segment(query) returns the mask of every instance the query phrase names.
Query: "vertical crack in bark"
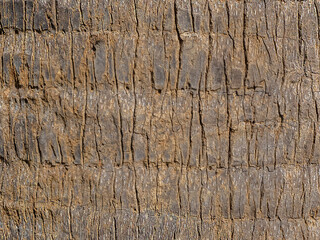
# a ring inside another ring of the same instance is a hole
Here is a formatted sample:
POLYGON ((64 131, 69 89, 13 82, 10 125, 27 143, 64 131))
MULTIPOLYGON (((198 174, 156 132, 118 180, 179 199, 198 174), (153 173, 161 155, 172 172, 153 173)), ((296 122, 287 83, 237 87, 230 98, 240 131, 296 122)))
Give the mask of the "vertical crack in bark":
POLYGON ((232 156, 232 146, 231 148, 232 142, 232 126, 230 110, 230 105, 229 94, 232 94, 230 93, 229 92, 229 82, 227 74, 226 62, 225 60, 223 61, 224 67, 225 80, 226 96, 226 100, 227 116, 228 136, 228 146, 227 165, 227 169, 229 177, 229 198, 230 196, 229 203, 229 213, 232 220, 232 203, 233 199, 231 181, 232 183, 231 174, 231 170, 232 164, 231 166, 232 156))
POLYGON ((299 0, 298 4, 298 8, 297 21, 298 35, 299 51, 299 55, 302 55, 303 39, 302 34, 302 30, 301 13, 301 4, 299 0))
POLYGON ((176 84, 175 89, 176 87, 176 98, 177 96, 178 88, 180 76, 181 69, 182 63, 182 57, 183 39, 181 37, 180 32, 178 26, 178 10, 176 1, 174 1, 174 12, 175 28, 178 39, 179 47, 179 66, 177 75, 176 84))
MULTIPOLYGON (((84 77, 84 88, 85 92, 84 97, 84 106, 82 114, 82 119, 80 137, 80 146, 81 162, 82 166, 85 162, 84 157, 83 155, 84 149, 85 142, 84 144, 85 134, 85 130, 87 113, 87 94, 88 96, 87 87, 87 79, 88 78, 84 77)), ((72 67, 73 83, 73 91, 75 88, 75 83, 76 79, 75 72, 75 64, 73 58, 74 60, 73 45, 73 35, 71 33, 71 46, 72 52, 71 50, 72 62, 72 67)), ((95 64, 93 60, 93 71, 95 82, 96 83, 97 82, 95 74, 95 64)))
MULTIPOLYGON (((136 86, 135 84, 137 80, 136 79, 136 74, 137 68, 136 70, 137 65, 136 60, 137 62, 138 57, 137 53, 139 44, 139 32, 138 27, 139 27, 137 11, 137 5, 136 0, 134 0, 135 17, 136 21, 136 28, 137 40, 135 46, 135 53, 133 67, 133 77, 132 82, 134 98, 134 104, 133 115, 132 126, 131 145, 131 151, 132 161, 135 179, 134 178, 135 184, 134 182, 135 187, 135 191, 137 207, 138 214, 140 214, 140 202, 138 193, 137 178, 137 173, 135 165, 135 161, 134 150, 135 152, 134 145, 134 137, 135 131, 136 111, 136 106, 137 102, 136 95, 136 86)), ((137 220, 138 222, 138 217, 137 220)))
MULTIPOLYGON (((286 44, 285 46, 286 30, 286 22, 284 17, 283 24, 284 28, 283 30, 284 34, 283 32, 283 37, 281 43, 282 43, 281 50, 282 50, 281 53, 282 71, 283 71, 282 74, 282 82, 280 88, 280 92, 282 92, 283 86, 285 84, 286 80, 286 65, 285 61, 286 55, 285 48, 286 44)), ((277 46, 276 42, 275 45, 276 46, 277 46)))
POLYGON ((80 18, 81 25, 85 26, 84 20, 83 17, 83 11, 81 2, 83 1, 79 1, 78 3, 79 5, 78 6, 79 10, 80 18))
POLYGON ((186 200, 187 204, 186 215, 188 218, 191 214, 190 215, 191 210, 190 212, 191 209, 190 200, 190 190, 189 186, 190 182, 189 177, 189 172, 187 171, 188 167, 187 165, 186 170, 186 186, 187 198, 186 200))
POLYGON ((74 239, 73 233, 72 218, 72 205, 73 193, 71 189, 69 193, 70 200, 68 208, 68 221, 69 233, 70 235, 69 234, 70 239, 74 239))
POLYGON ((120 137, 120 159, 120 163, 117 163, 118 166, 122 166, 124 159, 124 144, 123 139, 122 120, 122 111, 119 96, 119 81, 117 77, 116 65, 115 52, 113 52, 113 56, 114 72, 116 84, 116 94, 117 102, 116 100, 117 105, 118 119, 118 126, 116 126, 118 130, 118 133, 120 137))
POLYGON ((195 33, 195 23, 194 16, 193 1, 191 0, 189 1, 191 12, 192 26, 193 33, 194 31, 195 33))
POLYGON ((203 190, 204 186, 202 178, 203 178, 203 172, 204 171, 200 170, 201 177, 200 181, 201 187, 200 186, 199 202, 199 208, 200 222, 201 230, 200 228, 199 235, 200 239, 202 239, 202 236, 201 231, 203 228, 204 221, 203 216, 203 207, 202 209, 203 201, 202 203, 203 190))
MULTIPOLYGON (((2 23, 3 19, 4 18, 2 14, 1 9, 0 10, 0 36, 4 35, 5 34, 4 29, 4 27, 2 23)), ((3 0, 1 0, 0 1, 2 1, 2 6, 3 4, 3 0)), ((0 84, 2 82, 1 80, 0 84)), ((3 72, 2 73, 3 75, 3 72)))
POLYGON ((156 213, 160 213, 161 211, 160 207, 159 209, 159 204, 160 206, 158 195, 159 197, 159 169, 160 171, 159 166, 157 163, 156 168, 157 172, 156 179, 156 198, 155 211, 156 213))
POLYGON ((244 56, 245 69, 244 82, 244 92, 246 95, 246 86, 248 71, 248 56, 246 42, 246 35, 247 19, 246 21, 247 15, 246 17, 247 11, 247 4, 246 0, 244 0, 243 5, 243 31, 242 35, 244 56))
MULTIPOLYGON (((96 119, 95 119, 98 125, 101 138, 102 140, 103 138, 103 134, 101 124, 99 118, 99 103, 98 105, 100 98, 100 94, 99 92, 97 100, 98 99, 99 99, 96 104, 96 110, 97 108, 95 116, 96 119)), ((96 151, 98 156, 100 170, 100 174, 101 176, 101 171, 103 166, 102 165, 102 159, 101 159, 99 147, 97 139, 97 134, 95 134, 96 151)), ((86 77, 87 79, 87 76, 86 77)), ((96 133, 96 130, 95 131, 96 133)))
MULTIPOLYGON (((24 0, 22 0, 23 8, 23 26, 22 31, 24 31, 25 33, 26 29, 26 22, 27 24, 26 20, 27 22, 26 11, 26 1, 24 0)), ((2 26, 1 21, 1 11, 0 14, 0 30, 2 26)), ((0 36, 1 34, 1 29, 0 31, 0 36)))
POLYGON ((117 224, 116 217, 114 217, 113 220, 113 238, 116 240, 118 239, 117 232, 117 224))
MULTIPOLYGON (((317 117, 316 121, 319 122, 319 112, 317 100, 315 95, 316 91, 314 88, 316 81, 312 75, 311 74, 312 82, 311 87, 312 91, 312 95, 313 101, 315 105, 316 117, 317 117)), ((314 2, 314 6, 316 13, 315 12, 317 23, 317 33, 318 39, 316 40, 317 42, 317 44, 319 44, 320 36, 320 22, 319 13, 318 4, 315 0, 314 2)), ((320 48, 318 48, 318 53, 317 51, 318 58, 320 55, 320 48)), ((316 132, 316 127, 315 130, 316 132)))
POLYGON ((212 37, 213 31, 213 25, 212 20, 213 22, 212 15, 212 11, 210 7, 210 3, 211 2, 207 1, 207 7, 209 15, 209 34, 208 51, 208 55, 207 64, 205 72, 204 87, 205 95, 205 97, 208 90, 209 92, 208 88, 207 83, 208 85, 208 78, 209 74, 210 64, 212 60, 212 55, 213 39, 213 35, 212 37))
POLYGON ((207 151, 207 141, 206 137, 205 128, 203 121, 203 115, 202 111, 203 107, 201 94, 199 89, 198 94, 199 99, 198 102, 198 111, 200 124, 201 130, 201 136, 202 150, 199 157, 199 167, 202 167, 201 162, 205 162, 207 168, 208 166, 207 151))
POLYGON ((232 41, 232 44, 234 50, 235 48, 235 42, 234 38, 230 32, 230 13, 229 4, 229 0, 225 1, 225 2, 227 17, 227 31, 228 35, 232 41))
POLYGON ((182 173, 182 168, 180 165, 180 169, 177 181, 177 194, 178 198, 179 212, 179 220, 181 217, 181 211, 182 205, 181 192, 180 188, 182 173))
POLYGON ((194 117, 194 97, 192 93, 192 100, 191 98, 192 103, 190 112, 191 112, 190 120, 189 125, 189 143, 188 152, 187 167, 191 167, 190 162, 191 164, 191 158, 193 145, 192 136, 193 119, 194 117))
MULTIPOLYGON (((56 29, 59 30, 60 28, 58 20, 58 4, 59 0, 55 0, 54 3, 55 17, 56 29)), ((34 19, 34 15, 33 15, 32 18, 33 19, 34 19)), ((33 14, 34 14, 34 12, 36 11, 32 11, 33 14)), ((33 24, 32 25, 33 27, 33 24)))

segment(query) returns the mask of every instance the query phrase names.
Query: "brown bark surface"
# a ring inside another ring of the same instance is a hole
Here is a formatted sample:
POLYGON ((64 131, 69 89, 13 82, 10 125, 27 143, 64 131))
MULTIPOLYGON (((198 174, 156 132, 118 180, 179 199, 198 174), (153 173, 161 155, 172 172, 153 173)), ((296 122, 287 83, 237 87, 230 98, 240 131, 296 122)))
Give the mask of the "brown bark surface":
POLYGON ((319 118, 320 96, 320 54, 319 30, 320 2, 316 0, 296 1, 258 0, 39 0, 0 0, 0 239, 320 239, 320 131, 319 118))

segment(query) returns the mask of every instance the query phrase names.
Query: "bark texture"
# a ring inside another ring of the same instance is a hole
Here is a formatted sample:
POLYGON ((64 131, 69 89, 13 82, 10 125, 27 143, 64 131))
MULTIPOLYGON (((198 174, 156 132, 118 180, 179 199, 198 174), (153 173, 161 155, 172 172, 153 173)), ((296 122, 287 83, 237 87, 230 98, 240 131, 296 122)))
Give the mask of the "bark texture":
POLYGON ((0 0, 0 239, 320 239, 320 130, 319 119, 320 97, 320 55, 319 28, 320 4, 318 0, 294 1, 260 0, 60 0, 0 0))

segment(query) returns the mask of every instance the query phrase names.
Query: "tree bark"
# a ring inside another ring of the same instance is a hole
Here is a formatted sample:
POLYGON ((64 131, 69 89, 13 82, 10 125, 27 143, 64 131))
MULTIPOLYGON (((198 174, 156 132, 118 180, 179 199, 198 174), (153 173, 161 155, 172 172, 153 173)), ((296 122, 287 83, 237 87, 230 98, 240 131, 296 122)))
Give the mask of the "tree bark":
POLYGON ((319 122, 320 92, 319 18, 320 4, 318 0, 295 1, 211 0, 35 0, 0 0, 0 235, 0 239, 320 239, 320 129, 319 122))

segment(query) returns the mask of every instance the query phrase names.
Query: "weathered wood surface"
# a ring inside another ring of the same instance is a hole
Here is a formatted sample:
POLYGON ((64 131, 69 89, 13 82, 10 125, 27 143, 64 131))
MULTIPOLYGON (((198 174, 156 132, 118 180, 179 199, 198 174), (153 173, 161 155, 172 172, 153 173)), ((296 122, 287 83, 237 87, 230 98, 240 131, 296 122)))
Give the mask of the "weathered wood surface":
POLYGON ((237 0, 57 0, 24 1, 20 0, 0 0, 0 239, 320 239, 320 127, 319 123, 320 91, 319 1, 237 0))

